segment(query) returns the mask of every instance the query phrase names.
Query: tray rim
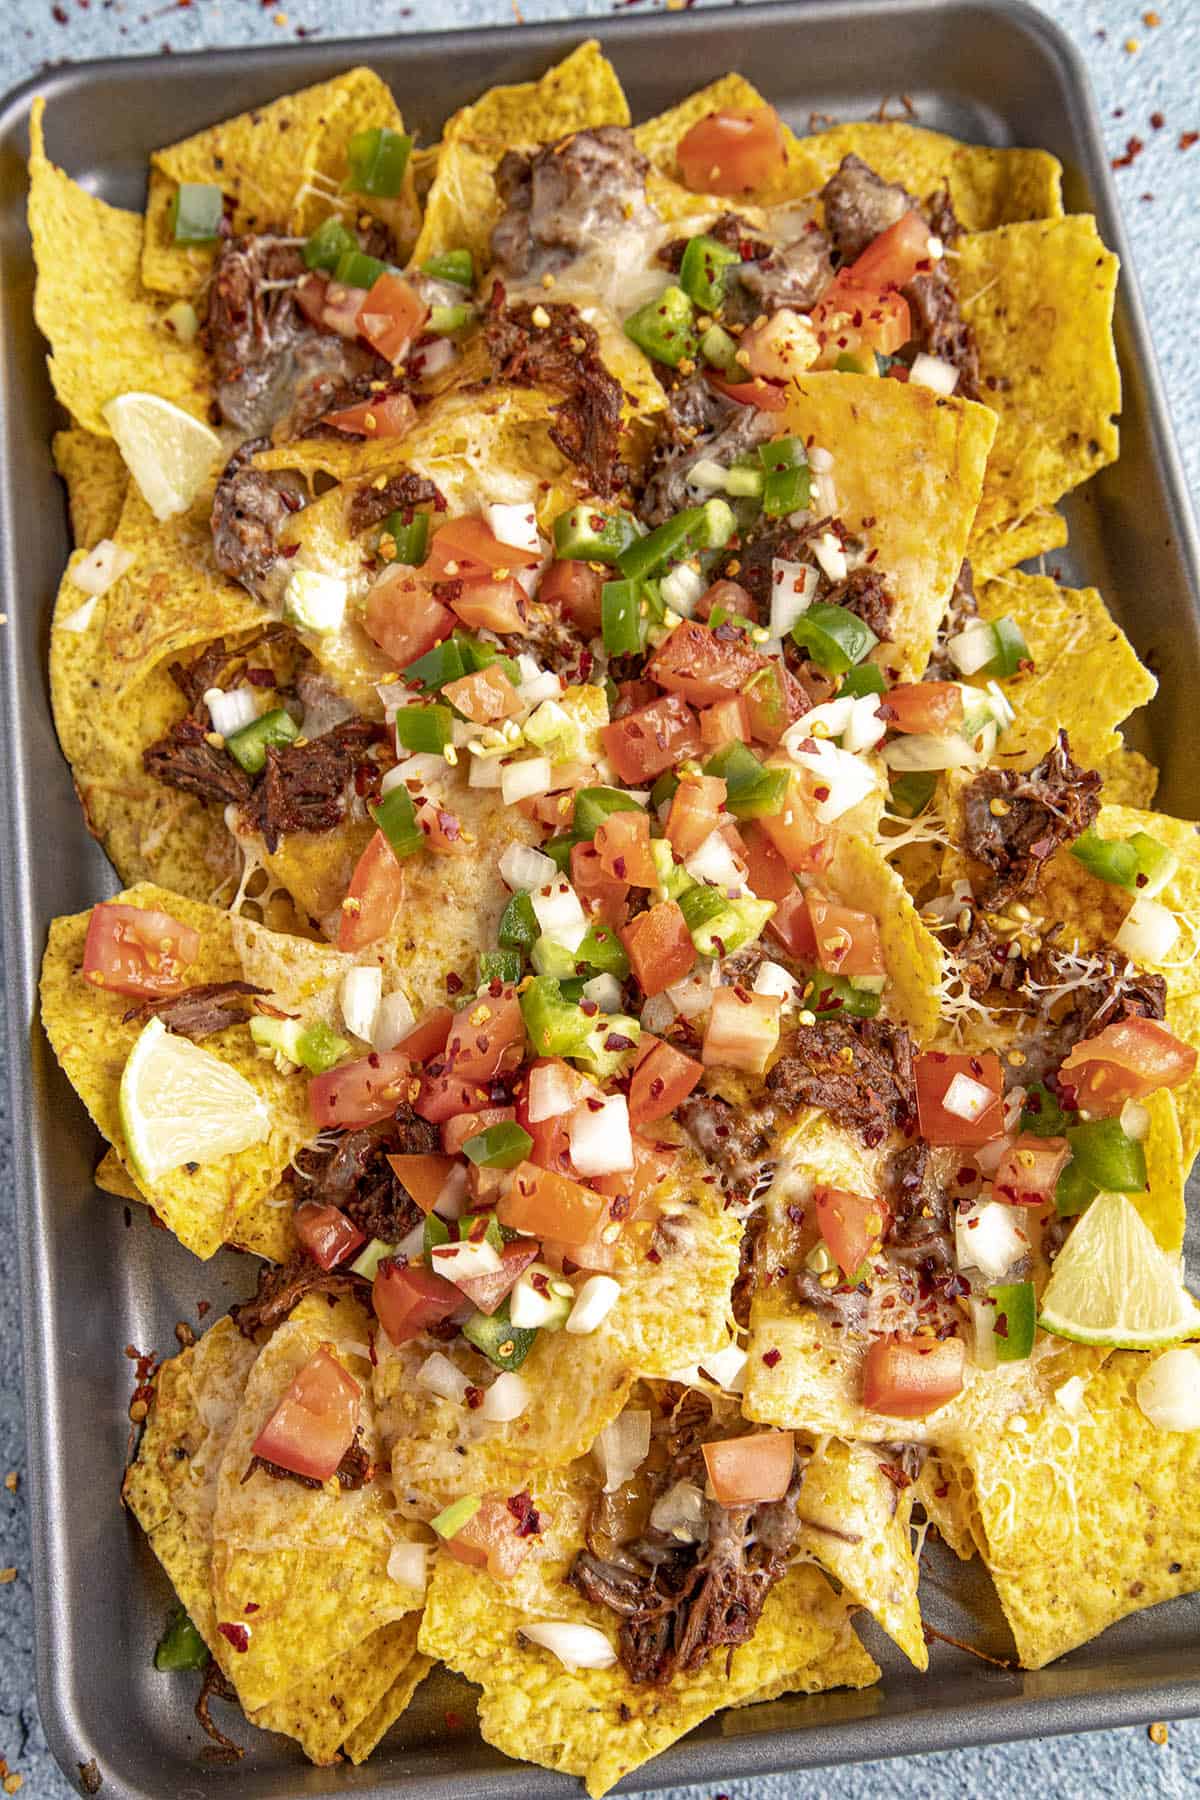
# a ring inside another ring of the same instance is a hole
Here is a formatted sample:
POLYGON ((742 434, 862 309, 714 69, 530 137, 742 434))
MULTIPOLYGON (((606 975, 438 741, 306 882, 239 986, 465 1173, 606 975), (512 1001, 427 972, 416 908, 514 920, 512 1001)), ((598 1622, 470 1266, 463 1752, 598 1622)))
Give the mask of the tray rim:
MULTIPOLYGON (((32 836, 24 755, 13 730, 31 700, 17 690, 16 658, 6 658, 0 689, 0 836, 5 851, 0 886, 7 979, 8 1084, 21 1295, 22 1392, 28 1461, 36 1684, 39 1715, 52 1755, 68 1781, 91 1740, 62 1671, 48 1553, 54 1531, 50 1498, 62 1478, 55 1468, 56 1419, 47 1389, 36 1372, 51 1356, 58 1327, 34 1299, 46 1290, 45 1219, 25 1203, 38 1190, 33 1171, 33 1103, 26 1048, 33 1021, 40 956, 26 874, 32 836)), ((1078 1691, 1040 1696, 985 1691, 968 1702, 920 1712, 919 1742, 913 1739, 913 1713, 751 1732, 724 1740, 686 1738, 618 1785, 617 1792, 651 1792, 674 1786, 1104 1729, 1200 1715, 1200 1675, 1141 1681, 1127 1664, 1116 1687, 1107 1687, 1094 1670, 1077 1671, 1078 1691)), ((1196 602, 1200 602, 1200 538, 1106 148, 1096 99, 1082 54, 1061 25, 1024 0, 802 0, 753 0, 736 11, 747 31, 828 10, 847 19, 952 13, 1013 23, 1036 42, 1071 97, 1081 165, 1087 176, 1102 237, 1122 263, 1119 299, 1132 360, 1144 387, 1151 445, 1175 537, 1175 550, 1196 602)), ((469 38, 473 47, 562 48, 569 38, 610 40, 704 31, 733 10, 726 5, 678 14, 564 16, 531 24, 467 26, 290 44, 216 47, 176 53, 173 65, 203 64, 206 72, 243 71, 248 60, 268 64, 281 75, 351 65, 410 48, 452 51, 469 38)), ((417 1779, 424 1800, 488 1800, 579 1793, 579 1783, 527 1764, 506 1764, 494 1770, 392 1780, 381 1770, 373 1781, 368 1764, 356 1773, 352 1791, 366 1795, 410 1793, 417 1779)), ((162 59, 144 53, 61 63, 25 79, 0 96, 0 140, 27 123, 31 102, 38 94, 78 103, 80 90, 109 78, 131 83, 158 73, 162 59)), ((0 591, 11 590, 15 559, 11 490, 0 472, 0 591)), ((157 1800, 105 1761, 105 1789, 119 1800, 157 1800)))

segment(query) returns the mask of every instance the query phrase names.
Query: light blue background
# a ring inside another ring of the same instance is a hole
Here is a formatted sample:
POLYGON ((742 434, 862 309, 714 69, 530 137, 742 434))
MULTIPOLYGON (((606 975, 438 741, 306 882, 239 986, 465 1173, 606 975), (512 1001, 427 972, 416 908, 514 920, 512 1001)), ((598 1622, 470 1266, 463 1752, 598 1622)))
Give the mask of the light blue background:
MULTIPOLYGON (((1086 56, 1114 157, 1134 134, 1147 144, 1144 152, 1116 177, 1193 497, 1200 488, 1200 359, 1197 330, 1197 278, 1200 273, 1200 143, 1182 154, 1177 147, 1181 132, 1200 129, 1200 4, 1195 0, 1157 0, 1159 27, 1147 27, 1137 0, 1059 0, 1042 8, 1063 26, 1086 56), (1166 122, 1157 132, 1149 122, 1157 111, 1166 122)), ((63 0, 0 0, 0 90, 5 90, 55 61, 226 45, 279 43, 300 36, 374 36, 384 32, 510 22, 517 0, 429 0, 421 7, 370 0, 63 0)), ((1172 1726, 1168 1748, 1154 1748, 1143 1730, 1104 1733, 731 1784, 727 1800, 893 1800, 937 1794, 940 1800, 1012 1800, 1053 1795, 1058 1800, 1181 1800, 1200 1791, 1200 1722, 1172 1726)), ((0 1756, 25 1778, 22 1794, 55 1800, 74 1791, 48 1756, 33 1695, 29 1565, 19 1371, 18 1285, 12 1241, 10 1133, 6 1084, 0 1087, 0 1477, 15 1470, 21 1479, 15 1496, 0 1486, 0 1568, 16 1567, 17 1579, 0 1587, 0 1756)), ((624 9, 612 0, 522 0, 520 16, 530 22, 571 16, 601 18, 624 9)), ((717 1800, 714 1788, 692 1788, 670 1800, 717 1800)), ((661 0, 640 0, 640 11, 657 10, 661 0)))

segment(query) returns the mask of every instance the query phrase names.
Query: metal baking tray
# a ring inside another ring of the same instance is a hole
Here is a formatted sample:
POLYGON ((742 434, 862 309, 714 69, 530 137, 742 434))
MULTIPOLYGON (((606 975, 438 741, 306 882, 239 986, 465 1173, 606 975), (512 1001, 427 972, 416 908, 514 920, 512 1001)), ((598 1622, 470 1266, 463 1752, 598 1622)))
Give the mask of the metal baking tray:
MULTIPOLYGON (((1052 559, 1070 577, 1099 585, 1163 685, 1136 739, 1163 768, 1161 805, 1184 815, 1200 812, 1189 696, 1200 692, 1200 558, 1094 107, 1080 59, 1060 31, 1029 7, 997 0, 831 0, 646 17, 85 64, 54 69, 11 94, 0 109, 0 393, 4 454, 0 486, 6 835, 3 841, 10 1059, 21 1258, 40 1706, 48 1740, 69 1777, 95 1758, 107 1800, 382 1793, 442 1800, 579 1794, 576 1782, 509 1761, 483 1744, 474 1727, 473 1689, 439 1671, 367 1766, 315 1770, 284 1740, 242 1730, 249 1754, 235 1767, 205 1761, 188 1683, 155 1675, 151 1655, 169 1593, 145 1541, 118 1507, 132 1380, 124 1345, 170 1352, 174 1325, 207 1299, 216 1315, 253 1285, 249 1261, 229 1251, 201 1266, 139 1208, 124 1209, 92 1187, 98 1145, 36 1022, 36 979, 48 921, 115 891, 114 873, 87 834, 51 724, 46 671, 48 619, 69 544, 64 501, 48 452, 56 414, 32 310, 32 270, 24 213, 28 110, 35 91, 47 94, 51 155, 109 201, 141 207, 150 148, 366 59, 392 84, 406 119, 429 143, 445 115, 492 83, 533 77, 597 27, 626 84, 635 118, 646 117, 727 70, 740 69, 802 130, 812 113, 869 117, 885 95, 909 94, 922 122, 975 141, 1045 146, 1065 162, 1069 208, 1091 208, 1124 264, 1117 335, 1125 383, 1122 457, 1069 505, 1072 553, 1052 559)), ((877 1689, 781 1701, 717 1717, 621 1786, 628 1791, 1135 1722, 1200 1711, 1200 1599, 1142 1612, 1042 1673, 1005 1672, 935 1641, 930 1675, 920 1677, 867 1626, 886 1675, 877 1689)), ((934 1627, 1003 1655, 1008 1640, 985 1575, 930 1546, 923 1592, 934 1627)))

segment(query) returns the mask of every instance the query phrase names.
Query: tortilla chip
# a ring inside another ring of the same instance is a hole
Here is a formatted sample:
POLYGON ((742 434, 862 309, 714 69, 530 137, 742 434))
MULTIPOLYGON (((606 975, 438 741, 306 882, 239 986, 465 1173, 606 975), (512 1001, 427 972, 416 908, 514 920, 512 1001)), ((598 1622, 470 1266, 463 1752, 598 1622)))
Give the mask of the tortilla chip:
POLYGON ((803 1525, 796 1545, 834 1578, 850 1599, 864 1606, 919 1670, 928 1668, 928 1651, 923 1634, 918 1599, 918 1564, 913 1548, 910 1524, 914 1498, 912 1485, 898 1488, 883 1470, 880 1456, 866 1446, 833 1439, 818 1446, 805 1468, 797 1506, 803 1525))
POLYGON ((1079 1417, 1051 1405, 1024 1416, 1025 1429, 961 1443, 952 1458, 971 1491, 979 1523, 980 1551, 989 1568, 1024 1667, 1039 1669, 1130 1613, 1200 1587, 1200 1516, 1194 1502, 1200 1471, 1200 1432, 1164 1432, 1149 1423, 1136 1404, 1136 1384, 1152 1358, 1120 1351, 1088 1376, 1079 1417))
POLYGON ((202 419, 207 413, 211 390, 206 358, 198 343, 187 345, 163 325, 161 309, 142 292, 139 273, 143 228, 140 216, 109 205, 85 191, 45 157, 43 129, 44 100, 39 96, 32 102, 29 217, 37 275, 34 300, 35 318, 52 351, 47 363, 55 393, 80 427, 106 439, 112 436, 101 408, 117 395, 131 391, 152 391, 202 419))
POLYGON ((144 289, 178 299, 190 299, 199 297, 212 272, 216 254, 216 244, 185 245, 174 242, 171 209, 180 182, 152 164, 149 171, 146 209, 139 273, 144 289))
POLYGON ((1096 759, 1093 765, 1100 770, 1104 779, 1103 797, 1106 803, 1142 809, 1150 808, 1158 785, 1159 771, 1141 752, 1130 749, 1122 742, 1096 759))
POLYGON ((874 842, 835 832, 833 859, 822 879, 831 893, 846 904, 867 911, 878 921, 882 951, 888 979, 884 1009, 907 1027, 921 1046, 931 1041, 940 1024, 940 1001, 945 959, 939 943, 921 919, 900 875, 889 865, 874 842))
POLYGON ((995 429, 994 416, 976 403, 942 399, 921 386, 833 372, 807 374, 795 380, 778 426, 830 451, 834 458, 832 477, 840 516, 849 529, 867 536, 896 603, 890 619, 894 641, 880 646, 873 659, 914 679, 924 670, 963 559, 995 429))
POLYGON ((355 219, 376 219, 387 227, 395 244, 397 261, 406 261, 419 232, 421 216, 411 155, 398 196, 386 197, 342 192, 342 184, 348 173, 350 140, 359 131, 381 126, 403 135, 404 121, 389 88, 373 69, 359 65, 328 84, 335 90, 332 106, 322 109, 322 118, 307 144, 301 178, 288 223, 295 234, 308 234, 333 212, 351 224, 355 219))
MULTIPOLYGON (((279 1265, 287 1262, 300 1245, 293 1224, 294 1211, 291 1191, 286 1189, 280 1193, 252 1202, 237 1218, 237 1237, 230 1247, 247 1251, 279 1265)), ((94 1173, 94 1182, 99 1189, 121 1199, 146 1204, 146 1198, 112 1146, 106 1150, 94 1173)))
POLYGON ((1143 1101, 1151 1118, 1143 1145, 1147 1167, 1147 1191, 1129 1197, 1161 1247, 1171 1253, 1182 1253, 1186 1222, 1185 1185, 1188 1165, 1184 1163, 1183 1146, 1174 1094, 1168 1089, 1161 1089, 1143 1101))
POLYGON ((415 1648, 420 1622, 419 1616, 413 1613, 386 1630, 405 1633, 406 1638, 411 1634, 413 1648, 411 1654, 392 1684, 376 1705, 346 1737, 342 1746, 344 1753, 354 1765, 365 1761, 408 1706, 417 1687, 434 1664, 431 1659, 422 1655, 415 1648))
POLYGON ((1121 387, 1112 329, 1118 260, 1103 244, 1090 215, 1070 215, 1063 218, 1002 225, 995 230, 965 236, 949 254, 965 318, 975 331, 988 403, 999 417, 975 528, 976 538, 1049 505, 1117 457, 1121 387))
POLYGON ((768 1596, 754 1638, 730 1654, 716 1652, 700 1670, 660 1685, 633 1684, 619 1664, 603 1670, 567 1671, 551 1653, 516 1635, 522 1621, 563 1620, 589 1623, 613 1639, 617 1620, 610 1611, 590 1605, 564 1578, 584 1538, 584 1521, 595 1479, 583 1464, 531 1484, 547 1527, 513 1579, 502 1584, 441 1555, 431 1582, 419 1640, 422 1649, 482 1686, 478 1717, 483 1737, 506 1754, 582 1777, 590 1794, 596 1797, 722 1707, 791 1690, 818 1692, 834 1686, 866 1687, 878 1677, 877 1666, 852 1633, 847 1606, 811 1564, 795 1565, 768 1596))
POLYGON ((970 551, 971 565, 976 582, 983 582, 1004 574, 1018 565, 1064 547, 1068 541, 1068 526, 1065 518, 1055 507, 1036 508, 1025 518, 972 536, 970 551))
POLYGON ((1073 756, 1085 767, 1121 748, 1115 728, 1154 696, 1158 685, 1155 677, 1142 665, 1096 589, 1063 589, 1048 577, 1015 571, 983 585, 979 591, 980 614, 987 619, 1010 618, 1021 628, 1034 666, 1001 684, 1017 715, 1014 723, 1001 734, 995 760, 1001 767, 1031 768, 1055 742, 1059 728, 1067 728, 1073 756))
POLYGON ((72 535, 76 548, 90 550, 102 539, 113 535, 119 522, 129 481, 128 472, 120 452, 113 441, 75 427, 56 432, 53 439, 54 466, 67 486, 72 535))
POLYGON ((960 1561, 971 1561, 977 1553, 974 1508, 955 1467, 941 1461, 936 1451, 931 1451, 925 1458, 912 1491, 914 1502, 923 1508, 926 1519, 960 1561))
POLYGON ((325 1767, 338 1760, 338 1752, 347 1738, 369 1735, 377 1712, 390 1703, 397 1689, 406 1690, 404 1705, 429 1665, 415 1655, 420 1615, 415 1612, 384 1626, 267 1705, 247 1714, 251 1723, 263 1729, 283 1733, 299 1742, 310 1762, 325 1767), (413 1671, 414 1660, 421 1665, 419 1674, 413 1671))
MULTIPOLYGON (((238 1217, 247 1206, 271 1192, 295 1151, 314 1135, 304 1078, 284 1075, 257 1054, 246 1026, 238 1024, 205 1040, 204 1049, 237 1070, 268 1103, 273 1123, 266 1141, 211 1163, 169 1171, 145 1189, 146 1198, 169 1229, 198 1256, 207 1260, 225 1242, 236 1238, 238 1217)), ((42 1019, 55 1054, 104 1138, 128 1158, 119 1110, 119 1085, 126 1060, 143 1027, 137 1020, 124 1021, 131 1000, 86 983, 79 972, 91 911, 52 921, 41 977, 42 1019)), ((117 897, 124 904, 166 911, 201 932, 200 953, 187 973, 191 984, 242 978, 227 915, 146 883, 117 897)))

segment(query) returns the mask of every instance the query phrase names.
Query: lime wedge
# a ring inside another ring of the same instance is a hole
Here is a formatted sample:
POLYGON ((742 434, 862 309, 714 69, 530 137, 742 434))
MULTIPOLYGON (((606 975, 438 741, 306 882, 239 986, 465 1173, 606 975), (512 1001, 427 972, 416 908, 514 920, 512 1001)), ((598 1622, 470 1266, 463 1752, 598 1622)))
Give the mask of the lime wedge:
POLYGON ((176 405, 152 393, 132 392, 115 397, 102 410, 127 467, 156 518, 163 521, 189 508, 223 450, 221 439, 210 427, 176 405))
POLYGON ((1077 1223, 1057 1259, 1042 1299, 1039 1324, 1054 1335, 1089 1344, 1132 1349, 1167 1344, 1200 1332, 1200 1312, 1182 1284, 1175 1262, 1161 1249, 1128 1196, 1101 1191, 1077 1223))
POLYGON ((151 1183, 167 1172, 189 1162, 208 1164, 257 1144, 269 1136, 271 1121, 269 1105, 237 1071, 188 1039, 170 1034, 159 1018, 152 1018, 141 1031, 123 1070, 119 1096, 120 1116, 133 1171, 142 1183, 151 1183))

